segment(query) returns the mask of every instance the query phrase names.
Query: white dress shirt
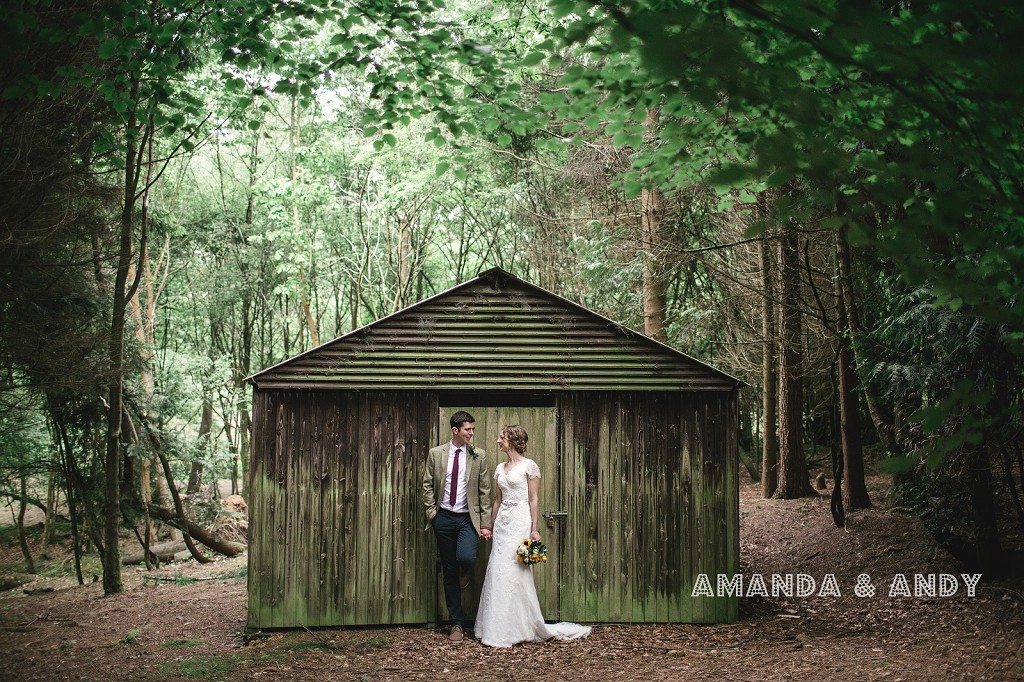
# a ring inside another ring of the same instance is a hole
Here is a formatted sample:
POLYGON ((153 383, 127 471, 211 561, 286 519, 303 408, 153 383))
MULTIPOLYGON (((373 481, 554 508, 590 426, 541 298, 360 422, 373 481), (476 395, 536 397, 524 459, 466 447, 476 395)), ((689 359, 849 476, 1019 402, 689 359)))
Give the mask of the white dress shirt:
POLYGON ((467 493, 468 469, 469 460, 466 445, 458 448, 450 441, 445 483, 441 504, 441 508, 458 513, 465 513, 469 511, 467 493), (450 504, 450 494, 452 482, 452 474, 456 449, 460 450, 459 456, 459 468, 455 504, 450 504))

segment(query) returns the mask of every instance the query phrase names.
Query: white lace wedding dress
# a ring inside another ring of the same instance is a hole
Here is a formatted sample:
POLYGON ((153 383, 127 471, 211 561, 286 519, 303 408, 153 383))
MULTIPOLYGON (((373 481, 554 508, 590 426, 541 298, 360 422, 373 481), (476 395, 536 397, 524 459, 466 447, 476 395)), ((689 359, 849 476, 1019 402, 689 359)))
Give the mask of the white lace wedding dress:
MULTIPOLYGON (((528 497, 528 478, 540 478, 539 468, 533 460, 527 459, 507 468, 504 462, 496 467, 495 477, 503 498, 493 528, 493 542, 476 618, 474 632, 483 644, 495 647, 509 647, 517 643, 543 641, 553 638, 568 640, 584 637, 590 634, 592 627, 569 623, 545 624, 539 603, 531 567, 518 562, 516 548, 530 535, 531 519, 528 497)), ((550 570, 551 564, 544 564, 536 570, 550 570)))

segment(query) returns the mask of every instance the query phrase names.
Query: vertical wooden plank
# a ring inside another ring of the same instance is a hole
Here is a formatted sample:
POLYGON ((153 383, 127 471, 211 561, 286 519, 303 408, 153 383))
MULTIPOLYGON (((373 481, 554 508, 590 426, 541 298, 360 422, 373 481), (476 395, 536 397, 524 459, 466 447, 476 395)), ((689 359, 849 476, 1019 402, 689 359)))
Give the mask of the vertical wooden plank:
POLYGON ((383 432, 382 444, 384 448, 380 481, 382 516, 382 565, 383 573, 381 623, 396 623, 401 599, 396 578, 397 561, 401 558, 397 549, 401 542, 400 527, 396 522, 397 495, 401 487, 401 470, 397 463, 401 460, 403 445, 399 436, 398 421, 398 411, 401 394, 387 396, 381 409, 387 417, 383 432))
POLYGON ((307 391, 298 391, 295 397, 292 414, 293 431, 290 440, 288 463, 289 470, 287 491, 288 499, 287 545, 285 593, 285 625, 294 627, 298 625, 298 612, 305 566, 301 559, 304 553, 302 519, 302 497, 305 478, 302 453, 304 446, 302 442, 304 429, 309 420, 305 412, 307 391))
POLYGON ((309 493, 308 497, 310 528, 308 575, 306 593, 306 623, 316 626, 326 625, 322 612, 324 604, 322 589, 325 556, 322 550, 323 538, 323 513, 325 489, 324 480, 325 463, 324 431, 327 427, 329 417, 324 407, 324 392, 316 391, 312 396, 310 411, 311 416, 309 493))
POLYGON ((374 452, 380 437, 380 422, 372 401, 366 394, 359 394, 359 418, 368 428, 360 436, 358 455, 359 466, 357 512, 357 583, 360 587, 357 602, 356 624, 363 625, 372 623, 379 591, 377 583, 379 579, 379 511, 374 502, 374 481, 375 475, 374 452))
POLYGON ((667 516, 670 520, 664 537, 667 544, 671 591, 667 622, 680 622, 685 620, 684 605, 689 596, 686 585, 685 573, 684 534, 686 517, 682 460, 684 456, 682 437, 683 408, 682 393, 673 392, 665 417, 671 423, 666 445, 667 451, 672 459, 672 469, 670 479, 666 484, 667 516))
POLYGON ((392 393, 384 395, 375 395, 372 406, 380 421, 379 435, 374 446, 374 479, 371 491, 376 500, 374 505, 378 512, 377 541, 378 570, 371 578, 376 584, 374 591, 376 602, 374 610, 376 617, 369 622, 376 624, 390 622, 391 608, 392 553, 393 531, 391 524, 391 511, 393 500, 388 498, 393 489, 392 468, 394 453, 393 433, 394 409, 392 393))
MULTIPOLYGON (((720 437, 725 435, 721 430, 717 400, 715 394, 709 394, 705 397, 706 433, 710 436, 706 441, 705 468, 708 484, 708 518, 707 525, 709 562, 715 575, 726 573, 721 550, 723 545, 720 533, 722 518, 721 512, 722 470, 720 455, 723 444, 720 437), (712 434, 720 436, 715 438, 712 434)), ((712 622, 720 622, 724 599, 715 597, 712 603, 712 608, 709 617, 712 622)))
POLYGON ((299 549, 296 555, 294 598, 295 613, 293 622, 296 626, 309 623, 310 619, 309 607, 313 597, 309 580, 311 566, 316 567, 311 540, 313 527, 311 510, 313 479, 312 462, 314 418, 312 391, 303 391, 301 418, 301 428, 300 445, 296 463, 297 481, 299 549))
POLYGON ((284 597, 287 521, 287 509, 286 488, 288 481, 288 469, 287 471, 290 408, 289 402, 295 391, 282 391, 276 407, 277 416, 275 436, 274 459, 275 463, 271 485, 273 492, 273 554, 271 587, 273 594, 271 605, 273 610, 271 620, 272 626, 281 626, 284 622, 284 597))
POLYGON ((274 612, 273 621, 276 627, 285 623, 285 590, 287 547, 286 548, 288 514, 287 487, 290 482, 290 477, 288 469, 289 455, 288 451, 291 432, 289 421, 291 417, 291 402, 294 391, 283 391, 278 409, 278 430, 276 436, 274 478, 275 505, 274 516, 275 541, 273 566, 274 572, 273 586, 274 596, 273 600, 274 612))
POLYGON ((623 448, 623 456, 632 460, 624 473, 632 491, 630 498, 629 526, 624 536, 628 542, 624 553, 633 557, 629 589, 628 618, 634 622, 646 622, 652 620, 658 597, 658 584, 655 569, 662 543, 658 540, 657 528, 660 522, 657 492, 660 478, 665 474, 660 465, 662 455, 653 436, 653 429, 660 417, 653 410, 647 395, 639 393, 621 394, 623 431, 628 439, 623 448))
MULTIPOLYGON (((713 488, 711 498, 713 523, 709 527, 713 539, 715 568, 716 573, 728 574, 727 569, 724 532, 725 522, 724 490, 726 467, 723 456, 728 436, 724 431, 722 403, 717 394, 709 394, 708 398, 710 431, 719 436, 710 439, 708 444, 710 453, 709 461, 711 478, 713 488)), ((727 611, 728 598, 715 598, 714 622, 723 622, 727 611)))
POLYGON ((662 435, 663 405, 663 395, 648 395, 638 396, 638 403, 643 406, 640 410, 646 417, 645 434, 646 446, 644 450, 645 478, 650 484, 644 488, 645 530, 644 547, 650 562, 648 570, 650 588, 644 611, 644 619, 649 622, 661 622, 665 621, 666 587, 664 525, 663 484, 667 471, 662 435))
POLYGON ((266 508, 266 527, 263 534, 267 541, 267 546, 264 555, 267 568, 263 588, 267 612, 264 619, 264 627, 274 627, 278 621, 280 610, 280 584, 282 563, 283 535, 282 525, 284 520, 283 503, 283 484, 278 481, 281 477, 279 470, 283 465, 283 435, 285 418, 284 413, 287 396, 284 391, 274 391, 272 400, 268 402, 267 456, 264 461, 264 468, 266 475, 264 481, 266 508))
POLYGON ((679 422, 679 482, 680 520, 676 540, 679 544, 678 556, 681 563, 681 609, 677 620, 684 622, 693 622, 693 600, 691 596, 695 580, 692 550, 693 513, 692 509, 693 495, 693 487, 691 461, 691 436, 692 432, 691 419, 691 396, 682 395, 679 405, 679 410, 676 416, 679 422))
POLYGON ((658 420, 657 403, 648 395, 630 395, 630 403, 638 418, 638 430, 640 439, 634 471, 638 481, 639 503, 642 511, 639 524, 640 536, 637 548, 639 574, 643 585, 642 611, 637 615, 639 620, 658 623, 663 584, 661 574, 662 542, 659 538, 658 529, 660 524, 658 499, 659 481, 664 475, 664 470, 653 463, 661 461, 657 437, 658 420))
POLYGON ((324 433, 327 461, 327 495, 325 501, 323 520, 324 526, 322 553, 326 554, 323 592, 325 601, 325 618, 333 625, 338 625, 341 621, 341 603, 339 565, 341 546, 343 542, 339 512, 340 500, 340 471, 339 452, 341 440, 340 431, 343 427, 339 404, 342 395, 341 391, 331 391, 325 395, 326 408, 330 425, 324 433))
POLYGON ((407 438, 409 444, 407 453, 410 482, 405 520, 410 551, 409 561, 405 569, 406 591, 409 607, 405 622, 414 623, 428 622, 436 617, 432 596, 435 583, 432 537, 430 532, 423 530, 425 526, 421 493, 422 474, 427 452, 433 443, 438 426, 436 416, 438 412, 437 393, 425 394, 409 391, 410 412, 416 416, 409 426, 407 438))
POLYGON ((582 397, 578 404, 578 414, 585 431, 584 449, 583 453, 587 494, 585 516, 586 536, 591 540, 584 545, 585 557, 584 571, 587 578, 586 601, 584 608, 584 618, 589 622, 597 622, 598 604, 600 597, 600 576, 598 571, 599 553, 601 548, 598 528, 600 495, 599 478, 599 435, 601 404, 595 397, 592 402, 582 397))
POLYGON ((247 566, 247 626, 254 629, 262 627, 261 614, 264 599, 261 576, 264 570, 262 552, 265 545, 263 538, 265 527, 264 519, 266 503, 262 493, 264 445, 259 436, 267 432, 265 404, 265 393, 253 386, 250 447, 248 477, 245 483, 245 493, 249 506, 249 520, 247 566))
MULTIPOLYGON (((702 506, 704 547, 706 572, 714 576, 719 573, 716 550, 717 528, 717 520, 715 512, 715 481, 714 438, 715 432, 713 412, 713 406, 705 399, 702 412, 704 416, 702 447, 704 493, 702 506)), ((720 600, 716 597, 711 597, 706 600, 705 613, 706 622, 712 623, 716 621, 718 607, 720 600)))
MULTIPOLYGON (((703 561, 703 535, 701 531, 703 519, 703 500, 705 493, 703 486, 702 446, 701 442, 702 424, 699 413, 699 403, 694 403, 694 418, 691 424, 690 439, 690 474, 693 494, 690 508, 693 512, 690 525, 690 536, 693 540, 692 550, 694 578, 707 571, 707 567, 703 561)), ((705 604, 707 597, 693 597, 693 623, 705 623, 705 604)))
POLYGON ((316 414, 314 408, 313 392, 308 390, 303 392, 301 415, 301 427, 300 446, 296 462, 298 502, 298 521, 299 539, 295 573, 294 598, 295 611, 293 624, 297 626, 314 622, 310 609, 315 599, 312 589, 312 579, 311 574, 317 565, 312 540, 314 527, 312 514, 314 467, 314 447, 313 440, 316 414))
MULTIPOLYGON (((428 529, 423 534, 422 554, 424 585, 421 595, 424 601, 424 607, 429 614, 428 621, 438 621, 441 617, 441 601, 439 569, 435 540, 432 531, 428 529)), ((420 443, 420 477, 422 475, 429 449, 443 441, 443 434, 448 433, 447 427, 442 428, 442 422, 447 424, 446 408, 440 407, 437 394, 432 394, 432 412, 424 415, 429 431, 425 442, 420 443)), ((417 503, 418 523, 422 523, 424 517, 421 506, 417 503)))
POLYGON ((383 518, 384 512, 382 488, 386 479, 386 436, 385 415, 383 402, 375 392, 367 396, 367 412, 373 425, 373 436, 365 445, 368 454, 366 476, 362 493, 369 509, 371 521, 369 531, 363 542, 363 547, 369 558, 369 568, 365 576, 367 595, 367 606, 362 623, 367 625, 380 623, 382 619, 387 597, 384 593, 387 587, 386 574, 386 559, 384 527, 383 518))
MULTIPOLYGON (((728 396, 726 429, 727 435, 725 442, 729 445, 724 457, 729 471, 726 499, 729 536, 728 541, 728 571, 734 574, 740 572, 739 559, 739 447, 738 443, 739 427, 739 411, 738 390, 732 390, 728 396)), ((739 615, 739 598, 730 600, 726 616, 726 622, 735 622, 739 615)))
POLYGON ((357 623, 357 613, 363 605, 358 602, 360 589, 358 568, 359 544, 357 529, 361 528, 360 519, 361 498, 359 488, 360 459, 361 455, 359 435, 363 427, 359 407, 359 395, 354 392, 348 392, 344 406, 346 418, 345 445, 342 452, 344 467, 344 523, 343 532, 346 540, 343 558, 343 571, 342 578, 345 588, 344 611, 345 615, 344 624, 353 625, 357 623))
POLYGON ((589 621, 616 621, 615 608, 611 599, 611 567, 618 566, 619 558, 614 542, 620 530, 619 521, 612 513, 614 483, 611 479, 611 454, 609 450, 609 402, 602 399, 597 417, 597 494, 596 515, 594 519, 598 537, 597 549, 598 553, 594 560, 598 581, 595 598, 588 606, 589 621))
MULTIPOLYGON (((403 548, 402 561, 396 568, 400 568, 399 580, 402 597, 401 623, 416 623, 419 609, 419 601, 414 590, 418 582, 419 560, 419 550, 427 538, 421 538, 422 518, 415 503, 420 497, 421 469, 422 463, 418 444, 427 436, 419 430, 423 428, 421 416, 423 410, 422 401, 417 401, 414 391, 408 391, 405 396, 403 435, 404 452, 401 466, 406 475, 402 497, 403 503, 400 515, 403 548)), ((429 620, 424 613, 420 622, 429 620)))
POLYGON ((275 523, 274 521, 276 480, 274 471, 275 451, 277 444, 279 397, 279 391, 267 391, 264 400, 264 427, 260 439, 263 444, 263 452, 260 463, 262 474, 260 485, 263 510, 261 515, 262 529, 259 531, 263 548, 260 554, 260 617, 261 627, 270 627, 273 619, 275 597, 274 585, 275 523))
MULTIPOLYGON (((562 505, 558 475, 558 467, 556 429, 556 410, 552 408, 543 408, 538 410, 534 425, 538 432, 543 434, 543 452, 538 463, 542 473, 542 485, 544 493, 544 503, 541 507, 541 515, 544 510, 561 511, 566 508, 562 505)), ((549 527, 542 516, 538 521, 543 530, 549 549, 549 561, 538 569, 542 572, 541 606, 545 617, 550 620, 560 620, 559 589, 560 561, 562 540, 566 524, 564 520, 555 521, 553 527, 549 527)))
POLYGON ((559 562, 559 606, 560 618, 564 620, 581 620, 579 595, 585 583, 578 551, 581 543, 578 538, 582 533, 582 511, 580 501, 581 491, 585 490, 585 482, 580 474, 573 429, 575 418, 573 393, 563 393, 556 398, 557 453, 559 470, 559 483, 562 508, 569 513, 563 524, 559 562))
POLYGON ((632 568, 626 542, 631 529, 626 525, 626 505, 640 493, 637 485, 630 481, 630 471, 635 469, 638 453, 631 453, 625 456, 622 450, 621 421, 623 402, 621 394, 612 394, 606 402, 606 426, 602 430, 602 436, 606 439, 603 449, 607 455, 605 466, 607 470, 605 497, 607 501, 605 515, 598 522, 609 530, 608 553, 612 560, 606 563, 605 590, 607 608, 606 619, 616 622, 632 622, 632 604, 627 605, 624 600, 624 580, 627 580, 632 568))
POLYGON ((331 625, 338 625, 341 621, 341 604, 339 566, 339 555, 343 542, 339 512, 339 497, 340 477, 339 464, 340 430, 343 426, 339 409, 340 391, 330 391, 324 393, 324 408, 328 421, 324 434, 327 479, 322 518, 324 527, 322 537, 321 554, 325 555, 321 577, 323 584, 322 591, 324 604, 322 608, 323 620, 331 625))
POLYGON ((391 602, 389 606, 389 623, 405 623, 408 610, 408 601, 406 591, 405 571, 411 548, 407 541, 407 529, 404 522, 407 516, 406 512, 411 481, 408 453, 407 423, 415 418, 414 408, 409 402, 407 392, 403 391, 395 395, 393 409, 394 419, 392 429, 392 506, 389 522, 391 539, 391 602))
POLYGON ((303 412, 305 391, 296 391, 293 397, 289 416, 290 430, 287 449, 286 522, 286 540, 284 561, 285 575, 283 585, 282 617, 284 626, 296 626, 296 600, 297 588, 301 585, 302 565, 300 561, 302 532, 300 515, 301 483, 302 476, 300 455, 303 424, 306 420, 303 412))

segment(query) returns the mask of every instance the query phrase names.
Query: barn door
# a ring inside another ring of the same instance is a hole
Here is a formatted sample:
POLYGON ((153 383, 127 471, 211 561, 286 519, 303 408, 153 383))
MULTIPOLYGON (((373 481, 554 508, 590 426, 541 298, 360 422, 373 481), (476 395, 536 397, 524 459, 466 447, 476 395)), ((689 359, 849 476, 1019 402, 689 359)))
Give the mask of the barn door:
MULTIPOLYGON (((562 524, 545 522, 543 513, 560 511, 559 494, 556 431, 556 412, 554 407, 503 407, 460 406, 456 407, 439 407, 439 434, 450 434, 450 417, 456 411, 465 410, 475 417, 475 436, 471 444, 486 451, 492 476, 498 463, 505 461, 505 455, 498 449, 496 441, 502 426, 512 424, 522 425, 529 435, 528 456, 536 461, 541 471, 542 483, 540 492, 539 523, 543 541, 548 547, 548 562, 533 569, 541 610, 547 620, 559 620, 559 584, 560 574, 559 547, 562 524)), ((480 541, 474 579, 463 594, 463 608, 468 619, 474 618, 485 574, 490 542, 480 541)), ((441 583, 438 576, 439 611, 447 617, 441 583)))

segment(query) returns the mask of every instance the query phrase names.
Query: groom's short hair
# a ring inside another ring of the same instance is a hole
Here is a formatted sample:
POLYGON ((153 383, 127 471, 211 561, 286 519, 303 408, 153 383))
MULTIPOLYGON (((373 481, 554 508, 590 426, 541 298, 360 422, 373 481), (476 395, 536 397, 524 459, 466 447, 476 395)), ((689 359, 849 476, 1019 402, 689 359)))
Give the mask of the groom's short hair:
POLYGON ((450 419, 451 428, 461 429, 465 423, 475 423, 475 418, 469 413, 465 411, 458 411, 452 415, 450 419))

